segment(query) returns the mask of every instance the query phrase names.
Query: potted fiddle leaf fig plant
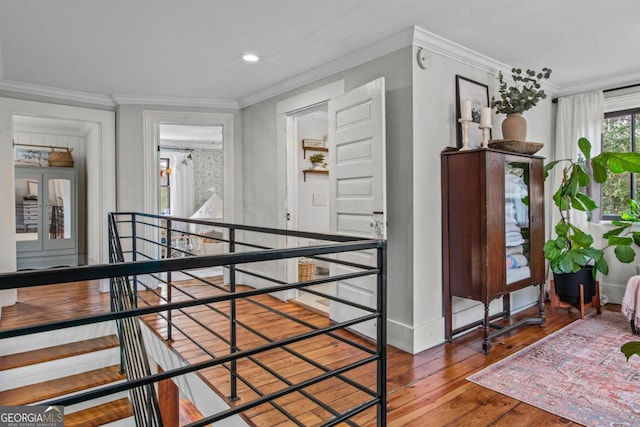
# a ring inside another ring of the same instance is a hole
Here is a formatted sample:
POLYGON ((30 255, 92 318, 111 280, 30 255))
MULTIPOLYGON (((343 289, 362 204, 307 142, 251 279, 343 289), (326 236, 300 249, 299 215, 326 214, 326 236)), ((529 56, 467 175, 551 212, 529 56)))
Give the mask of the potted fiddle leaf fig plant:
POLYGON ((617 259, 623 263, 631 263, 635 257, 634 244, 640 246, 640 232, 632 230, 633 225, 640 223, 638 203, 632 199, 627 201, 629 209, 620 215, 621 219, 612 222, 614 228, 604 233, 602 237, 606 242, 603 248, 594 247, 594 237, 586 231, 578 227, 571 219, 571 208, 587 213, 587 221, 591 221, 591 214, 598 206, 585 190, 593 181, 600 184, 606 182, 609 173, 640 172, 640 154, 632 152, 603 152, 591 160, 591 143, 585 138, 580 138, 578 145, 581 153, 577 159, 561 159, 545 164, 544 173, 545 179, 549 176, 549 172, 556 166, 562 166, 562 181, 552 196, 555 207, 559 210, 560 218, 554 229, 555 235, 544 244, 544 254, 554 275, 556 293, 567 302, 576 303, 579 295, 579 282, 585 286, 585 303, 589 303, 595 292, 595 278, 598 271, 606 276, 610 270, 605 255, 606 248, 612 248, 617 259))
POLYGON ((501 70, 498 75, 499 89, 499 98, 492 97, 491 103, 491 107, 496 109, 497 113, 508 115, 502 123, 502 133, 504 139, 509 140, 526 141, 527 123, 522 114, 526 111, 534 107, 541 99, 545 99, 547 96, 545 92, 541 87, 541 81, 549 78, 552 70, 550 68, 544 67, 540 73, 527 68, 526 72, 519 68, 512 68, 512 75, 513 85, 508 85, 501 70))

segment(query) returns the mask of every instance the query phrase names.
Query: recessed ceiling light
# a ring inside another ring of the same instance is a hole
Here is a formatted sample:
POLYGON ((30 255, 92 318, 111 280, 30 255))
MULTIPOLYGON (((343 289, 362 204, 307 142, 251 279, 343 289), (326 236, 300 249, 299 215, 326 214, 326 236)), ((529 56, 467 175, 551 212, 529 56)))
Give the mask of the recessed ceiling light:
POLYGON ((251 53, 247 53, 242 55, 242 59, 247 62, 255 62, 259 61, 260 57, 258 55, 251 53))

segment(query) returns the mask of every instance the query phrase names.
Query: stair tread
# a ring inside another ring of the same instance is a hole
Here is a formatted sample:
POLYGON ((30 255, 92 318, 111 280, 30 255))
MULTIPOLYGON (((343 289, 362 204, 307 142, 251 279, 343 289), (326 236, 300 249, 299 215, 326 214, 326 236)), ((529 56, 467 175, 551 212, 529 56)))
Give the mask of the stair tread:
POLYGON ((0 357, 0 371, 21 367, 68 357, 120 346, 118 339, 115 335, 111 335, 56 346, 20 353, 12 354, 0 357))
POLYGON ((30 404, 46 400, 95 387, 126 379, 126 375, 120 372, 120 365, 114 365, 48 381, 16 388, 0 392, 0 406, 17 406, 30 404))
POLYGON ((131 403, 127 397, 116 400, 69 414, 64 416, 64 423, 65 427, 73 427, 77 426, 86 427, 90 427, 99 426, 133 416, 133 409, 131 403))

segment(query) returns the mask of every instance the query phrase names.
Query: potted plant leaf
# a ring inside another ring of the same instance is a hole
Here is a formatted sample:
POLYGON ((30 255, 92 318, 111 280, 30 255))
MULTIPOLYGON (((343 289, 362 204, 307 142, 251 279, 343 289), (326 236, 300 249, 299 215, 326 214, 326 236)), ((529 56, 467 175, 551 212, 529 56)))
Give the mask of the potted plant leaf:
POLYGON ((628 200, 629 209, 621 214, 621 220, 613 221, 614 228, 602 234, 607 243, 601 248, 594 247, 594 239, 592 235, 577 226, 571 219, 571 208, 587 213, 587 220, 591 222, 591 214, 599 206, 584 190, 593 181, 600 184, 606 182, 609 173, 640 172, 640 154, 632 152, 603 152, 591 160, 591 143, 585 138, 580 138, 578 143, 580 154, 577 159, 561 159, 548 163, 544 169, 545 180, 553 168, 562 165, 562 181, 552 196, 555 207, 559 210, 560 218, 554 229, 556 236, 548 240, 544 246, 544 255, 553 271, 556 290, 561 299, 573 303, 577 302, 578 282, 585 285, 585 303, 590 302, 595 290, 594 282, 597 272, 607 275, 610 269, 604 255, 607 248, 613 248, 615 256, 620 262, 629 263, 635 259, 634 243, 640 247, 640 232, 632 230, 632 226, 640 222, 638 203, 633 200, 628 200), (585 284, 589 276, 591 281, 585 284))
POLYGON ((541 81, 550 77, 552 70, 546 67, 540 72, 536 72, 528 68, 523 75, 523 70, 519 68, 512 68, 512 75, 513 85, 508 85, 501 70, 498 75, 499 89, 499 98, 492 97, 491 103, 491 107, 496 109, 497 113, 508 115, 502 123, 502 133, 504 139, 509 140, 526 141, 527 124, 522 114, 526 111, 534 107, 541 99, 545 99, 547 96, 545 92, 541 87, 541 81))
POLYGON ((312 164, 314 169, 323 169, 325 157, 324 154, 319 153, 317 154, 311 155, 309 159, 312 164))

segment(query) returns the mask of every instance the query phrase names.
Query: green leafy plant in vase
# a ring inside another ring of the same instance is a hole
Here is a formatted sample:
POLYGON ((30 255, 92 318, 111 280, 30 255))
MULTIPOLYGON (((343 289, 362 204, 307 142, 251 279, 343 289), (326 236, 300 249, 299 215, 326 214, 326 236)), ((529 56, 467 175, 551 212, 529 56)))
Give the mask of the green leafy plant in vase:
POLYGON ((310 156, 309 159, 315 169, 323 169, 324 167, 324 162, 325 158, 324 154, 319 153, 310 156))
POLYGON ((541 72, 537 72, 528 68, 523 74, 522 68, 512 68, 512 75, 513 84, 509 85, 505 80, 503 73, 499 72, 498 76, 499 88, 499 98, 492 97, 490 107, 495 108, 496 112, 507 115, 502 124, 502 133, 504 139, 511 140, 526 141, 526 136, 527 126, 526 121, 522 115, 526 111, 534 107, 541 99, 545 99, 547 95, 541 87, 541 80, 549 79, 552 69, 544 67, 541 72))
POLYGON ((611 221, 614 228, 601 235, 607 241, 603 248, 594 247, 594 237, 571 221, 571 209, 585 212, 589 222, 593 211, 599 206, 585 191, 592 181, 601 184, 606 182, 609 173, 640 172, 640 154, 631 152, 603 152, 591 160, 591 143, 585 138, 580 138, 578 143, 580 154, 577 159, 561 159, 545 164, 544 173, 545 179, 549 176, 549 172, 556 166, 562 165, 562 179, 559 186, 552 195, 553 202, 560 214, 560 219, 554 228, 555 235, 544 244, 544 256, 548 261, 557 284, 560 275, 578 274, 586 268, 592 270, 591 274, 594 280, 598 271, 606 276, 610 270, 605 255, 605 249, 612 248, 617 260, 623 263, 631 263, 635 258, 634 244, 640 246, 640 232, 631 230, 633 225, 640 223, 638 203, 630 198, 627 202, 628 209, 620 214, 621 220, 611 221))

